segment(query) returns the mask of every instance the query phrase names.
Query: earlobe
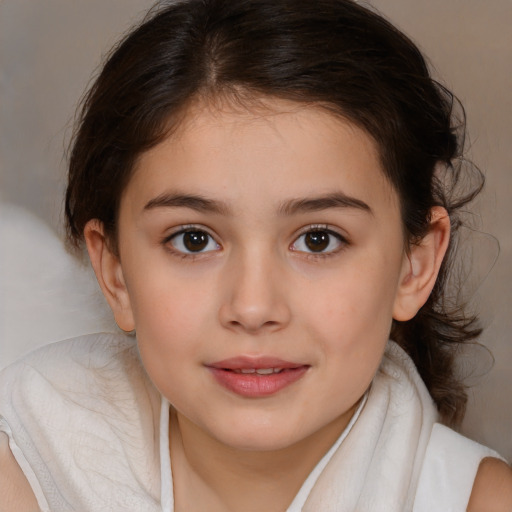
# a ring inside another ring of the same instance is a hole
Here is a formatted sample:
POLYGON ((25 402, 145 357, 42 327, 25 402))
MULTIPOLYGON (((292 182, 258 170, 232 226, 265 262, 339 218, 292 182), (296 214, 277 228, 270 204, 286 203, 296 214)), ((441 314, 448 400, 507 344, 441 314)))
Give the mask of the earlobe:
POLYGON ((435 284, 444 257, 448 248, 450 237, 450 220, 446 209, 442 207, 434 207, 431 211, 431 218, 429 231, 419 243, 411 246, 409 251, 404 257, 401 276, 393 311, 393 319, 400 321, 406 321, 412 319, 427 300, 435 284))
POLYGON ((124 331, 128 332, 134 330, 135 326, 130 301, 123 274, 121 263, 119 258, 111 249, 105 236, 104 229, 102 222, 97 219, 93 219, 88 221, 84 229, 84 236, 91 263, 102 291, 113 312, 117 325, 124 331))

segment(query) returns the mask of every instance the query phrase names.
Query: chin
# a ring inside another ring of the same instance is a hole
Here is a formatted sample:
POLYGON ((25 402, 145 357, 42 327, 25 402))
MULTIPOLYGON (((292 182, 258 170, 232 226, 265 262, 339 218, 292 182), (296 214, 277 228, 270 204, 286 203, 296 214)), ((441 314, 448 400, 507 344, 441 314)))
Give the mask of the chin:
POLYGON ((301 434, 298 430, 291 425, 278 427, 280 422, 276 422, 270 423, 253 422, 250 426, 245 422, 229 422, 221 431, 217 428, 214 432, 210 431, 210 435, 214 436, 218 441, 236 450, 254 452, 278 451, 289 447, 307 437, 308 433, 301 434))
POLYGON ((238 451, 249 452, 270 452, 283 450, 294 444, 293 440, 289 436, 275 437, 276 436, 270 437, 259 435, 257 433, 253 436, 248 435, 246 436, 237 436, 237 438, 226 439, 225 444, 238 451))

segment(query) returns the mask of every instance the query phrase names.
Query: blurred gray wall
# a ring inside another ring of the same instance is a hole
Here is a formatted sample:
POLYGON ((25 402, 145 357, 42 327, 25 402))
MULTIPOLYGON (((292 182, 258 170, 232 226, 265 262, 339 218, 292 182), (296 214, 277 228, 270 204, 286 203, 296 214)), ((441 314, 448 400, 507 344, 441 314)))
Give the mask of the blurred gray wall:
MULTIPOLYGON (((498 262, 492 266, 498 250, 491 236, 475 233, 472 237, 475 245, 474 264, 476 275, 470 287, 476 293, 475 300, 487 328, 481 340, 494 354, 496 361, 491 371, 486 373, 489 363, 484 351, 473 350, 470 355, 481 360, 473 381, 468 414, 464 426, 464 432, 512 459, 512 353, 511 333, 512 235, 511 231, 512 207, 512 0, 372 0, 373 5, 413 38, 430 58, 437 75, 463 101, 467 112, 471 146, 469 155, 487 174, 487 186, 477 205, 480 216, 475 220, 481 231, 499 239, 501 246, 498 262)), ((73 115, 77 102, 106 51, 152 3, 146 0, 0 0, 0 198, 27 208, 39 216, 55 230, 61 233, 61 216, 65 169, 64 150, 71 134, 73 115)))

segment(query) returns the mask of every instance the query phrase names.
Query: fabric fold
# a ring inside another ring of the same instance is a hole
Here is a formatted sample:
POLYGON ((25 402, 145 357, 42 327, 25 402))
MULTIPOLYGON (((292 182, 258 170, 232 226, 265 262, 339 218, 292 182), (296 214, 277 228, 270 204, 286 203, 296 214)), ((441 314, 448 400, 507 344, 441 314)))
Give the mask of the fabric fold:
POLYGON ((10 438, 22 452, 37 478, 39 486, 52 512, 129 510, 160 511, 159 421, 161 397, 149 380, 142 367, 134 339, 123 335, 102 334, 82 337, 50 345, 36 351, 0 374, 0 410, 10 429, 10 438))
POLYGON ((318 480, 303 508, 303 512, 364 512, 368 511, 395 512, 412 510, 416 490, 424 454, 429 440, 431 429, 437 418, 437 411, 411 360, 394 342, 390 342, 381 365, 372 383, 366 404, 351 432, 334 455, 318 480))
MULTIPOLYGON (((116 512, 120 510, 143 510, 147 512, 172 512, 174 502, 169 442, 169 404, 155 388, 144 371, 134 339, 121 334, 95 334, 50 345, 36 351, 0 373, 0 431, 7 433, 12 451, 33 490, 43 511, 62 512, 116 512)), ((464 512, 480 460, 498 454, 438 424, 436 408, 412 361, 398 345, 390 341, 379 369, 354 420, 319 463, 293 501, 293 511, 312 512, 423 512, 434 510, 464 512)))

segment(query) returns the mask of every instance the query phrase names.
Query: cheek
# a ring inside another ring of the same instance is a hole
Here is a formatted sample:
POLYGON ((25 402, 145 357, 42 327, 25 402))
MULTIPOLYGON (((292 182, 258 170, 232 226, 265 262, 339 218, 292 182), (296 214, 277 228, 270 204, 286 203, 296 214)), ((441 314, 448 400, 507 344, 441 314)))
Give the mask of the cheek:
POLYGON ((154 384, 171 403, 180 405, 184 395, 184 402, 200 395, 203 384, 200 379, 190 380, 187 373, 192 367, 201 366, 201 344, 208 332, 212 332, 207 321, 209 307, 205 298, 206 294, 184 285, 159 280, 151 287, 146 282, 144 288, 134 290, 135 299, 133 305, 137 339, 139 350, 144 367, 154 384), (188 383, 186 393, 182 386, 185 379, 188 383), (176 398, 177 390, 180 390, 176 398))
POLYGON ((146 327, 152 323, 157 323, 160 328, 162 324, 168 324, 177 328, 181 326, 193 327, 202 316, 203 312, 210 307, 212 286, 212 278, 203 274, 200 278, 194 278, 189 275, 178 270, 166 262, 164 257, 163 261, 155 260, 151 265, 133 262, 132 268, 143 268, 145 272, 132 271, 127 274, 132 278, 127 280, 128 290, 137 328, 146 327))
POLYGON ((175 273, 148 270, 144 274, 144 278, 130 283, 129 290, 140 352, 149 374, 157 380, 155 373, 165 375, 169 373, 171 365, 173 372, 179 371, 179 361, 185 361, 198 353, 197 347, 212 328, 213 311, 212 294, 208 292, 207 285, 192 281, 179 279, 175 273))
POLYGON ((337 276, 330 276, 312 283, 309 287, 304 287, 301 299, 303 307, 303 314, 314 324, 331 334, 331 337, 350 338, 354 335, 365 332, 369 338, 379 331, 387 331, 391 325, 394 300, 397 288, 396 271, 386 265, 365 264, 363 260, 359 266, 347 266, 346 270, 339 272, 337 276))

